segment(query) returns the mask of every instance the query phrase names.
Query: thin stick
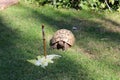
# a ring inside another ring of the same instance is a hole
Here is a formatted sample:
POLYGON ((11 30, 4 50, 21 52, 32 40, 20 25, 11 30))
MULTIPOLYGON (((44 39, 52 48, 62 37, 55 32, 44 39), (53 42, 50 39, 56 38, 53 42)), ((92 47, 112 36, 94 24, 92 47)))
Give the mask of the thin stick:
POLYGON ((47 56, 46 51, 46 42, 44 30, 44 25, 42 25, 42 31, 43 39, 43 43, 44 47, 43 45, 44 51, 44 55, 46 59, 46 54, 47 56))
POLYGON ((105 0, 105 3, 110 11, 112 12, 112 10, 108 3, 107 4, 107 0, 105 0))

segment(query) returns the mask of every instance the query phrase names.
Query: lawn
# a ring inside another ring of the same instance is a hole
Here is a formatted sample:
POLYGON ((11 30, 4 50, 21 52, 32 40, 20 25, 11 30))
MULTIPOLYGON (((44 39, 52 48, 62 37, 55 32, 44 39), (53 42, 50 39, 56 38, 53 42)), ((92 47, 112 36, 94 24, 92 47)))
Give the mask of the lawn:
POLYGON ((31 5, 27 5, 22 3, 18 4, 18 5, 10 7, 5 10, 0 12, 0 80, 120 80, 120 17, 119 13, 100 12, 84 11, 77 11, 73 9, 57 9, 50 6, 49 5, 38 7, 31 5), (66 51, 59 50, 55 50, 51 49, 49 45, 49 41, 52 36, 54 32, 62 28, 63 28, 71 30, 75 36, 76 40, 74 46, 66 51), (51 64, 44 69, 28 62, 26 61, 30 59, 34 59, 39 55, 43 55, 43 49, 42 38, 41 25, 43 24, 45 25, 45 29, 47 44, 47 54, 57 54, 62 56, 62 57, 56 60, 54 64, 51 64), (72 30, 73 25, 79 28, 75 31, 72 30))

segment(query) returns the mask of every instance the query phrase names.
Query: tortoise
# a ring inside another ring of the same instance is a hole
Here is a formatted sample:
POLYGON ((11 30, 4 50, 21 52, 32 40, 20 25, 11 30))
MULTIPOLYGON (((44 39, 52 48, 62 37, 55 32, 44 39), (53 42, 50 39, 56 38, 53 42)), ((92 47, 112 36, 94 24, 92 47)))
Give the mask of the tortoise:
POLYGON ((59 49, 66 50, 72 46, 73 46, 74 42, 75 42, 75 38, 73 34, 70 30, 64 29, 59 29, 61 30, 57 30, 50 41, 50 46, 54 49, 59 49))

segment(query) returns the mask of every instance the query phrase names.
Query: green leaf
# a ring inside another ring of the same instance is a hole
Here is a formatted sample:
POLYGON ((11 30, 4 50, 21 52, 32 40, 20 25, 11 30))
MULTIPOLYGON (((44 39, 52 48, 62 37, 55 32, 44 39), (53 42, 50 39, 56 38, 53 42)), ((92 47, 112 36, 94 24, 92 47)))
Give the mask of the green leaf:
POLYGON ((109 0, 109 4, 110 3, 113 5, 115 1, 116 0, 109 0))
POLYGON ((120 7, 116 10, 119 12, 120 12, 120 7))
POLYGON ((100 7, 103 8, 105 8, 106 5, 103 3, 101 3, 100 7))
POLYGON ((80 5, 83 9, 88 10, 90 8, 86 5, 80 4, 80 5))

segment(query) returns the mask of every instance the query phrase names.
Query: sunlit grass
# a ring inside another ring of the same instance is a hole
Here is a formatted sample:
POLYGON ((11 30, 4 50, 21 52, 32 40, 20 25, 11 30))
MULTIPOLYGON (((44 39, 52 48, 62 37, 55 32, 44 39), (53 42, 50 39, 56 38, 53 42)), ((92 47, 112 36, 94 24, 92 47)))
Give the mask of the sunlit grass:
POLYGON ((0 80, 119 80, 120 76, 120 34, 119 30, 120 22, 120 18, 119 14, 115 13, 104 14, 99 14, 95 12, 87 11, 78 11, 70 9, 69 10, 63 9, 56 9, 49 6, 48 5, 43 7, 43 6, 39 8, 22 4, 18 4, 20 5, 13 6, 1 12, 0 13, 0 68, 0 80), (61 28, 65 28, 71 30, 74 34, 76 38, 76 41, 74 46, 67 51, 57 50, 52 50, 49 46, 49 41, 52 36, 56 30, 61 29, 61 28), (47 54, 58 54, 62 56, 60 59, 56 60, 54 64, 50 64, 45 70, 40 67, 35 66, 26 61, 29 59, 34 59, 39 55, 43 55, 43 47, 42 40, 41 25, 43 24, 45 25, 45 29, 47 44, 47 54), (73 31, 71 27, 75 26, 79 29, 77 31, 73 31), (113 17, 116 16, 118 17, 113 17))

